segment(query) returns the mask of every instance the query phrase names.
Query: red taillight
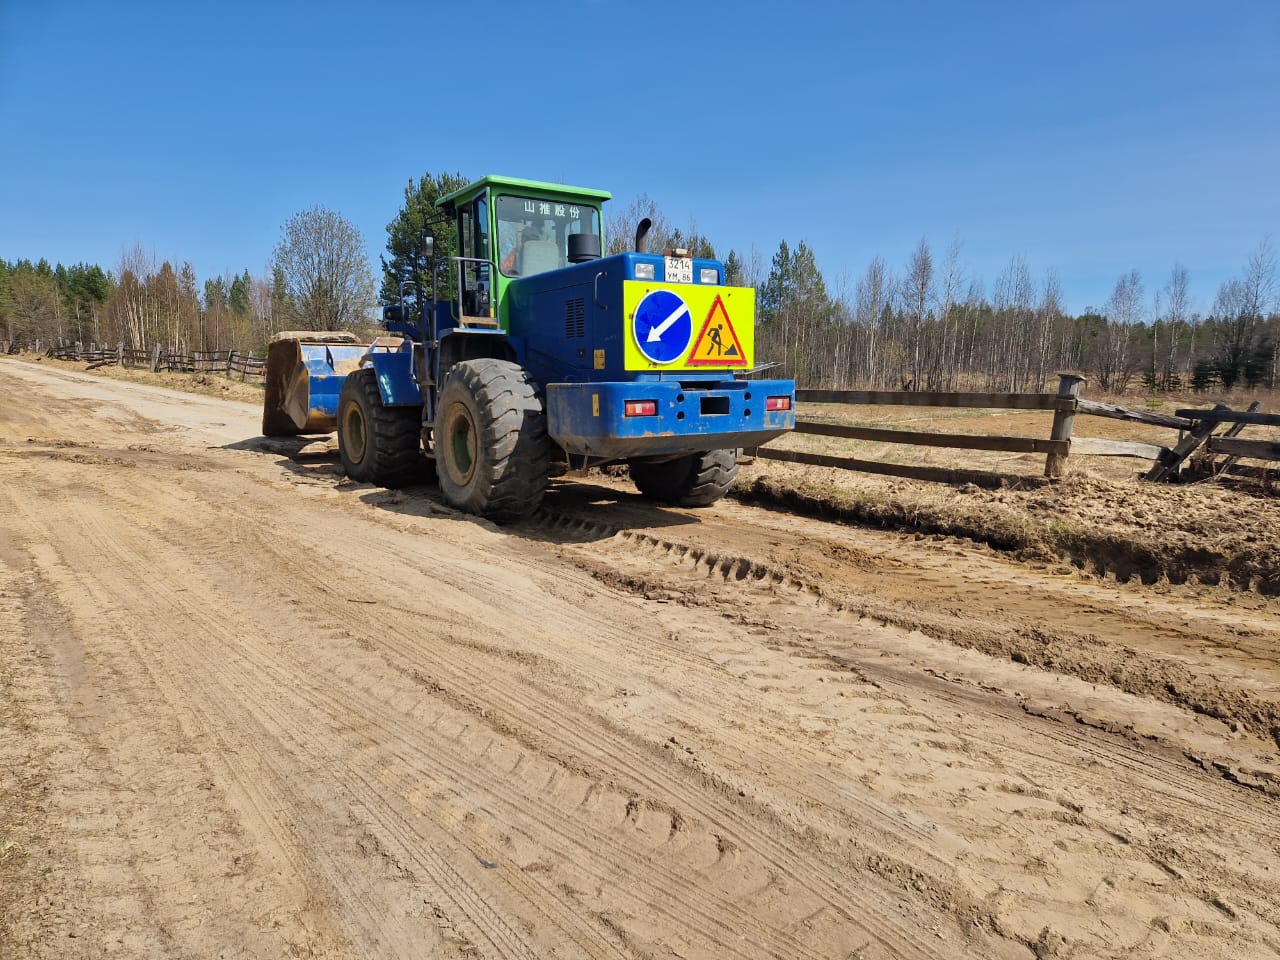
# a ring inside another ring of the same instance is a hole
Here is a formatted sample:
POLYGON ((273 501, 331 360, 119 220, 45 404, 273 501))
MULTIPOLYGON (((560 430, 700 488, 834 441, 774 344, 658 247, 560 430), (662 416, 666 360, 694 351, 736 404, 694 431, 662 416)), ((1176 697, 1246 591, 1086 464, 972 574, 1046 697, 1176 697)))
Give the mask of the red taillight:
POLYGON ((642 401, 626 401, 624 411, 625 417, 632 417, 653 416, 657 415, 657 405, 656 401, 648 400, 642 401))
POLYGON ((768 397, 766 401, 766 411, 787 411, 791 409, 791 397, 787 396, 777 396, 775 397, 768 397))

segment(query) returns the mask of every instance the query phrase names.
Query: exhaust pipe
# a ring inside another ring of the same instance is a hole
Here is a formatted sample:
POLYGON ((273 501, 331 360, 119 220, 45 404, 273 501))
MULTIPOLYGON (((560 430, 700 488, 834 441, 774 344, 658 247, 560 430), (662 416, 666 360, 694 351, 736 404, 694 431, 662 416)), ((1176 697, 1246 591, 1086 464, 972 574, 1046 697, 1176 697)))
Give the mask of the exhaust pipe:
POLYGON ((636 229, 634 246, 635 252, 640 253, 645 252, 645 240, 652 225, 651 219, 646 217, 639 222, 636 229))

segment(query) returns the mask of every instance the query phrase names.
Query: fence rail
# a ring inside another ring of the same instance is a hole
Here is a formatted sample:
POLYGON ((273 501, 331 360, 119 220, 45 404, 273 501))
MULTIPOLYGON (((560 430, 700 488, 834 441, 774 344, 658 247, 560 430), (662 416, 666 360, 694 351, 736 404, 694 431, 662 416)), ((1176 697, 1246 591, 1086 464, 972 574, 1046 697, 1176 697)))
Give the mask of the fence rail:
MULTIPOLYGON (((1058 393, 1017 393, 797 390, 797 402, 807 404, 867 405, 900 405, 922 407, 1023 410, 1053 412, 1050 437, 993 436, 853 426, 810 419, 797 419, 796 433, 842 439, 983 451, 1045 454, 1045 477, 1060 477, 1071 454, 1136 457, 1154 461, 1145 478, 1156 482, 1177 475, 1188 458, 1200 450, 1227 457, 1222 470, 1241 458, 1280 462, 1280 441, 1238 438, 1245 426, 1280 426, 1280 414, 1259 414, 1257 401, 1247 411, 1234 411, 1220 404, 1211 410, 1178 409, 1175 415, 1139 410, 1078 397, 1085 378, 1077 374, 1061 374, 1058 393), (1180 431, 1173 445, 1072 436, 1077 415, 1103 417, 1180 431), (1215 429, 1225 424, 1227 431, 1215 436, 1215 429)), ((114 348, 61 341, 48 346, 46 356, 87 362, 91 367, 108 364, 178 372, 214 372, 245 381, 265 379, 266 358, 233 350, 174 352, 156 343, 149 352, 117 344, 114 348)), ((999 475, 987 471, 894 464, 851 457, 766 447, 755 451, 760 458, 946 482, 989 481, 999 475)), ((17 353, 21 344, 0 340, 0 352, 17 353)), ((34 346, 38 352, 44 348, 39 340, 34 346)))
MULTIPOLYGON (((80 342, 58 341, 47 346, 37 341, 32 347, 50 358, 86 362, 90 369, 100 366, 114 364, 127 368, 150 368, 152 372, 216 373, 246 381, 250 379, 264 379, 266 359, 249 353, 228 349, 197 351, 170 350, 159 344, 154 344, 150 350, 138 349, 117 344, 114 348, 91 343, 87 346, 80 342)), ((19 345, 15 343, 8 346, 8 352, 17 353, 19 345)))
POLYGON ((229 377, 238 372, 240 381, 245 381, 248 377, 265 378, 266 358, 258 358, 250 354, 244 354, 231 351, 227 361, 226 374, 229 377))
MULTIPOLYGON (((1280 426, 1280 414, 1258 414, 1256 401, 1247 412, 1232 411, 1221 405, 1211 411, 1180 410, 1171 415, 1079 398, 1085 378, 1075 373, 1061 374, 1058 393, 1010 393, 796 390, 797 403, 852 405, 902 405, 924 407, 1053 411, 1050 438, 978 435, 855 426, 798 418, 795 433, 844 439, 971 450, 1045 454, 1045 477, 1061 477, 1070 454, 1135 457, 1155 461, 1145 478, 1159 481, 1177 474, 1188 457, 1203 447, 1211 454, 1266 460, 1280 460, 1280 441, 1234 439, 1246 424, 1280 426), (1076 415, 1097 416, 1180 431, 1179 440, 1172 445, 1073 436, 1076 415), (1223 423, 1232 424, 1227 432, 1215 438, 1214 429, 1223 423)), ((995 478, 992 472, 908 465, 766 447, 755 451, 760 458, 892 475, 952 482, 995 478)))
POLYGON ((1280 461, 1280 442, 1248 439, 1237 439, 1224 437, 1210 437, 1207 445, 1210 452, 1232 456, 1273 461, 1280 461))
POLYGON ((1069 404, 1061 394, 1043 393, 912 392, 908 391, 844 391, 803 389, 795 391, 798 402, 868 405, 899 405, 923 407, 961 407, 998 409, 1051 410, 1065 409, 1069 404))
POLYGON ((809 421, 797 421, 796 433, 883 442, 977 450, 1036 453, 1057 453, 1067 456, 1071 442, 1022 437, 958 434, 857 427, 809 421))

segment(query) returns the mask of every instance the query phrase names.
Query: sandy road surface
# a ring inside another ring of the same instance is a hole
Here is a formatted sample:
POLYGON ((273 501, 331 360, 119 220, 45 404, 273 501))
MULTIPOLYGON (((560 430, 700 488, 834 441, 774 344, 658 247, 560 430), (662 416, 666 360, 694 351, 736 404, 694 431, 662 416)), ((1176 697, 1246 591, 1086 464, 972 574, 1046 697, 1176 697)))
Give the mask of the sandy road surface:
POLYGON ((538 520, 506 531, 449 511, 428 488, 391 492, 341 482, 331 461, 263 451, 254 407, 0 361, 0 956, 63 957, 1263 957, 1280 955, 1280 671, 1275 667, 1280 608, 1274 600, 1203 589, 1119 586, 1066 569, 1021 567, 963 542, 921 540, 827 524, 728 502, 702 513, 651 507, 614 481, 559 483, 538 520))

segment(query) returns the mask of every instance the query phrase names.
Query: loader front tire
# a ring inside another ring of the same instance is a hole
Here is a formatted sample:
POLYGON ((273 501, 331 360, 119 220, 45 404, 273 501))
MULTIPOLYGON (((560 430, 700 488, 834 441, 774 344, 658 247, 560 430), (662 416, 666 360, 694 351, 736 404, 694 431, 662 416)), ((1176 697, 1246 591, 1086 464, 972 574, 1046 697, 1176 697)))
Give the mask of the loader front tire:
POLYGON ((738 472, 737 457, 740 452, 736 449, 719 449, 658 463, 638 461, 630 463, 630 475, 640 493, 647 498, 672 505, 686 507, 708 506, 722 498, 735 480, 738 472))
POLYGON ((340 393, 337 414, 339 455, 343 469, 351 479, 387 487, 399 487, 423 479, 426 465, 422 454, 420 436, 420 409, 415 407, 388 407, 383 404, 374 369, 366 366, 347 375, 340 393))
POLYGON ((458 509, 499 522, 513 522, 531 515, 541 503, 549 480, 551 443, 547 433, 545 409, 535 385, 519 365, 506 361, 487 358, 460 362, 451 369, 440 394, 432 436, 439 484, 446 501, 458 509))

